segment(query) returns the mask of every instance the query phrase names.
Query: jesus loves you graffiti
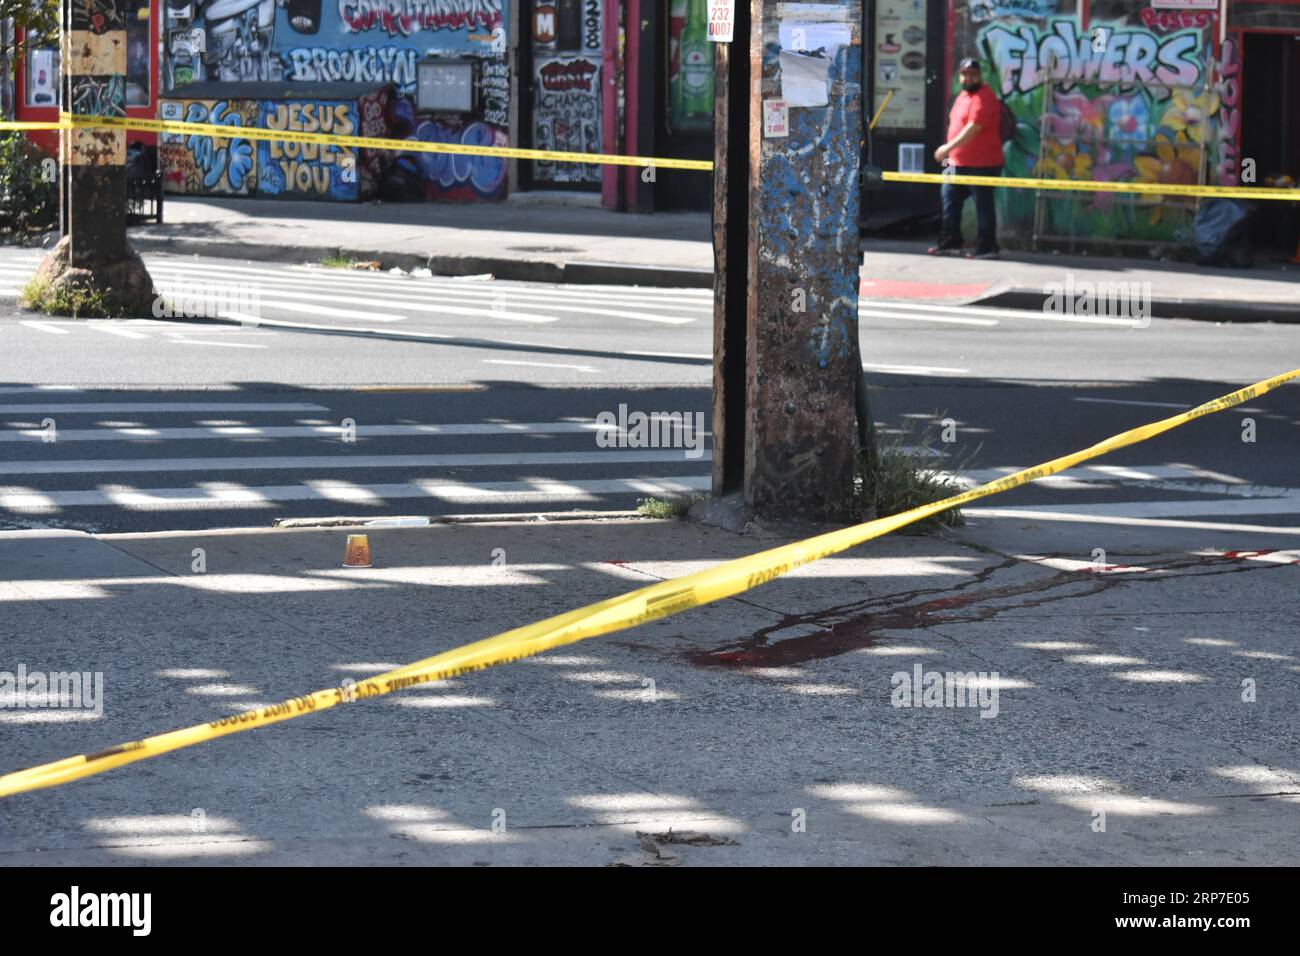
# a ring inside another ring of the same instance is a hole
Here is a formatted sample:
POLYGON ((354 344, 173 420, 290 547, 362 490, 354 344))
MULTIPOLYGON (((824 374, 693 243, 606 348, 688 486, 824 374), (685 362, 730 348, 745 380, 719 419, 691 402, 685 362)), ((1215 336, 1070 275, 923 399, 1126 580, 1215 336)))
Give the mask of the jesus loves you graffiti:
POLYGON ((1202 42, 1199 32, 1192 30, 1159 37, 1143 29, 1099 27, 1083 35, 1072 21, 1058 21, 1052 24, 1052 31, 1036 37, 1033 27, 990 26, 982 33, 982 42, 996 69, 1003 95, 1019 92, 1026 93, 1051 80, 1065 87, 1084 82, 1115 84, 1125 87, 1173 86, 1194 87, 1202 73, 1197 59, 1202 42))

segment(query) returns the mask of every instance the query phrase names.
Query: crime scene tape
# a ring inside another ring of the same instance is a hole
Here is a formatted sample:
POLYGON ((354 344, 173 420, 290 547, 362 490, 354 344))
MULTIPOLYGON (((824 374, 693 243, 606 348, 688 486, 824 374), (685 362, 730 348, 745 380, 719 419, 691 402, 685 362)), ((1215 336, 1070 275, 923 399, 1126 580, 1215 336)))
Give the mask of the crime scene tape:
POLYGON ((709 171, 714 167, 712 161, 501 147, 342 135, 153 119, 62 114, 60 122, 38 124, 0 123, 0 129, 15 128, 65 129, 86 128, 113 128, 160 133, 183 134, 266 141, 343 146, 404 152, 420 152, 516 159, 709 171))
POLYGON ((1243 198, 1300 201, 1300 189, 1200 185, 1045 179, 1038 178, 912 173, 885 171, 881 178, 887 182, 940 184, 953 182, 962 184, 1061 191, 1103 192, 1149 194, 1168 196, 1243 198))
MULTIPOLYGON (((114 128, 153 132, 306 144, 332 145, 406 152, 420 152, 530 160, 706 171, 713 170, 713 161, 610 154, 572 152, 365 137, 138 118, 61 114, 60 122, 0 122, 0 129, 35 129, 114 128)), ((886 182, 933 184, 956 183, 1018 189, 1036 189, 1056 191, 1129 193, 1165 196, 1208 197, 1300 201, 1300 189, 1047 179, 1020 177, 980 176, 884 171, 881 178, 886 182)))
POLYGON ((438 654, 348 686, 323 690, 213 721, 10 773, 0 778, 0 797, 59 785, 171 751, 355 701, 513 661, 555 648, 676 614, 755 588, 802 566, 843 551, 963 503, 999 493, 1064 470, 1079 463, 1149 439, 1195 419, 1242 404, 1300 377, 1300 367, 1238 390, 1167 418, 1117 434, 1093 445, 930 504, 732 560, 695 573, 657 583, 438 654))

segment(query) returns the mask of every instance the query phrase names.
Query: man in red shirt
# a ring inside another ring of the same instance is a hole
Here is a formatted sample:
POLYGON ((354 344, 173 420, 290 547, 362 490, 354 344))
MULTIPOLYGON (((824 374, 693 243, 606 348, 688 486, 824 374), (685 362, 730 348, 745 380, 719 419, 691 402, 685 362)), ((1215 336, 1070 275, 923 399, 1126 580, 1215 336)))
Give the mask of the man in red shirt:
MULTIPOLYGON (((960 62, 961 89, 950 110, 947 142, 936 149, 934 159, 955 175, 1000 176, 1004 161, 1000 133, 1001 106, 995 93, 983 83, 979 61, 969 57, 960 62)), ((961 183, 945 183, 942 187, 943 224, 939 243, 928 250, 931 255, 962 254, 961 215, 966 198, 973 192, 977 216, 977 244, 972 258, 996 258, 999 252, 996 233, 995 186, 971 186, 961 183)))

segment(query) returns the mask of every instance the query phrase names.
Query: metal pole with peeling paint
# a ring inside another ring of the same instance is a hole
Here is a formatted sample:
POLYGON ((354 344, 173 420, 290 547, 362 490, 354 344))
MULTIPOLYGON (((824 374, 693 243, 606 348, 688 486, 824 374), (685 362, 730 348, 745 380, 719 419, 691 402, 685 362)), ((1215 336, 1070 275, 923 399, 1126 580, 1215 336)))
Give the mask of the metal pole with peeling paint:
MULTIPOLYGON (((62 206, 65 211, 64 236, 38 268, 37 279, 54 291, 62 288, 82 294, 95 293, 111 313, 147 315, 153 292, 152 283, 142 260, 128 245, 126 233, 127 200, 125 167, 126 130, 101 128, 73 128, 60 131, 60 157, 64 168, 62 206)), ((61 111, 77 115, 126 117, 126 0, 64 0, 61 69, 61 111)))
MULTIPOLYGON (((726 223, 743 215, 747 232, 746 255, 732 246, 714 253, 732 274, 715 279, 719 300, 715 321, 715 435, 722 411, 723 448, 715 448, 715 493, 724 493, 737 484, 736 441, 743 440, 743 500, 757 515, 834 521, 852 518, 856 451, 855 390, 860 372, 857 317, 860 257, 858 225, 861 112, 861 0, 811 4, 752 0, 747 38, 738 34, 729 55, 741 55, 740 43, 748 38, 747 155, 741 155, 736 137, 718 129, 718 155, 727 154, 727 177, 734 178, 745 163, 745 210, 736 184, 715 189, 715 245, 736 234, 726 223), (734 375, 740 305, 734 269, 745 268, 743 341, 745 378, 743 421, 734 414, 739 395, 734 375)), ((744 122, 738 89, 726 90, 730 123, 744 122)))

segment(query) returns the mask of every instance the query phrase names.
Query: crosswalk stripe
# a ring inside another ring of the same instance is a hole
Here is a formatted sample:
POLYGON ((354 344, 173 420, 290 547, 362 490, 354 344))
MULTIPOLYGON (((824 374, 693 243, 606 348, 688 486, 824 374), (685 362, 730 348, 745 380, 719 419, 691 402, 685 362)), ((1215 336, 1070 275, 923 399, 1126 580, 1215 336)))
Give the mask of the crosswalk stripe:
POLYGON ((859 317, 878 318, 888 318, 909 321, 984 326, 996 326, 1000 324, 997 319, 969 318, 959 318, 948 316, 906 314, 898 312, 871 309, 859 306, 859 317))
POLYGON ((69 330, 48 323, 31 320, 24 320, 19 324, 33 329, 51 334, 69 334, 69 330))
POLYGON ((371 297, 352 296, 328 292, 313 292, 295 289, 280 289, 275 292, 292 294, 304 302, 292 301, 259 295, 256 303, 260 306, 271 306, 302 313, 332 315, 339 317, 388 322, 403 321, 408 317, 395 312, 413 312, 501 319, 536 324, 546 324, 559 321, 559 317, 499 308, 474 308, 412 300, 400 300, 390 297, 371 297), (365 305, 378 303, 391 311, 385 314, 367 311, 340 310, 330 307, 306 304, 308 301, 356 303, 365 305))
POLYGON ((708 460, 708 452, 702 449, 699 457, 687 458, 688 449, 656 450, 651 451, 599 449, 592 452, 555 452, 404 455, 350 455, 263 457, 106 459, 0 462, 0 475, 45 475, 121 473, 152 473, 198 471, 221 473, 233 471, 385 468, 426 468, 516 466, 526 467, 694 461, 708 460))
MULTIPOLYGON (((1148 465, 1130 466, 1100 465, 1079 465, 1057 475, 1037 479, 1035 483, 1049 483, 1056 480, 1083 478, 1098 480, 1127 480, 1146 481, 1166 479, 1181 479, 1189 481, 1213 481, 1230 486, 1233 482, 1223 480, 1225 476, 1189 465, 1148 465)), ((994 480, 1016 472, 1028 466, 1002 466, 994 468, 976 469, 963 472, 961 476, 978 484, 994 480)), ((1240 481, 1241 486, 1248 486, 1248 482, 1240 481)))
MULTIPOLYGON (((338 439, 345 433, 341 425, 296 426, 223 426, 166 428, 128 427, 81 429, 61 429, 57 436, 59 444, 79 441, 198 440, 235 440, 251 438, 307 438, 338 439)), ((356 431, 358 441, 379 437, 470 436, 492 436, 528 434, 593 434, 601 427, 592 422, 479 423, 374 425, 358 424, 356 431)), ((45 433, 38 429, 0 429, 0 442, 40 441, 45 433)))
POLYGON ((257 279, 269 284, 293 285, 307 283, 319 288, 322 281, 356 288, 387 289, 396 294, 422 295, 451 293, 458 297, 512 297, 530 300, 592 302, 634 305, 644 305, 649 300, 670 309, 698 312, 710 310, 712 303, 712 293, 705 292, 704 297, 678 298, 673 290, 624 288, 614 291, 592 291, 595 287, 546 284, 526 284, 505 280, 477 283, 448 279, 387 276, 298 267, 287 271, 269 271, 244 267, 181 262, 151 264, 151 273, 156 274, 169 269, 180 270, 184 277, 191 280, 194 274, 215 278, 236 276, 257 279))
POLYGON ((80 387, 64 385, 21 385, 17 386, 0 386, 0 394, 42 394, 55 393, 62 394, 79 393, 87 391, 80 387))
POLYGON ((961 368, 928 366, 869 363, 863 362, 863 370, 891 373, 925 375, 962 375, 969 374, 970 370, 961 368))
POLYGON ((945 316, 955 313, 965 316, 980 316, 1007 319, 1020 319, 1034 321, 1049 321, 1131 327, 1140 324, 1141 320, 1125 318, 1055 315, 1040 311, 971 306, 945 306, 936 304, 909 303, 892 300, 860 300, 860 307, 876 308, 892 312, 927 313, 945 316))
MULTIPOLYGON (((627 309, 599 308, 586 303, 599 300, 581 296, 538 295, 529 290, 511 292, 475 289, 455 290, 457 300, 467 302, 464 307, 429 302, 427 298, 415 299, 403 297, 436 294, 443 290, 408 287, 399 294, 392 292, 381 292, 379 296, 362 299, 305 290, 321 290, 321 283, 312 278, 281 280, 277 279, 258 284, 268 286, 262 293, 291 294, 304 298, 326 301, 380 302, 387 307, 399 310, 415 310, 439 314, 483 316, 523 321, 542 322, 557 321, 556 317, 540 316, 536 313, 519 312, 505 306, 518 304, 521 299, 535 308, 554 308, 559 311, 624 318, 662 324, 679 325, 694 322, 695 318, 642 312, 627 309), (491 304, 491 308, 474 308, 480 304, 491 304)), ((657 305, 656 300, 643 298, 635 303, 639 305, 657 305)), ((168 278, 179 281, 181 277, 174 273, 167 273, 168 278)), ((274 304, 264 298, 260 298, 261 304, 274 304)), ((165 273, 155 272, 156 277, 165 273)))
POLYGON ((1284 497, 1270 498, 1156 501, 1095 503, 1091 504, 1012 507, 995 509, 969 509, 972 514, 980 513, 991 516, 1035 518, 1050 514, 1083 518, 1096 516, 1114 519, 1165 518, 1254 515, 1285 515, 1300 514, 1300 493, 1284 497))
POLYGON ((88 324, 88 327, 96 331, 129 339, 137 340, 149 338, 145 334, 134 330, 105 322, 93 322, 88 324))
POLYGON ((562 369, 575 370, 590 373, 596 373, 596 369, 590 366, 574 364, 521 361, 493 359, 483 359, 484 364, 562 369))
POLYGON ((239 402, 122 402, 54 403, 32 402, 20 404, 0 404, 0 414, 51 413, 58 412, 70 414, 125 413, 252 412, 316 412, 329 410, 324 406, 312 403, 278 402, 245 403, 239 402))
POLYGON ((117 506, 129 510, 169 510, 195 508, 254 508, 280 502, 307 501, 347 501, 349 492, 355 493, 355 502, 365 504, 396 499, 425 498, 458 503, 506 504, 542 504, 553 501, 588 501, 601 495, 632 494, 663 496, 705 491, 712 486, 710 475, 669 478, 633 478, 561 481, 538 479, 528 481, 469 483, 429 480, 409 483, 356 485, 351 482, 216 488, 110 489, 38 492, 29 490, 0 492, 0 508, 22 513, 41 514, 67 507, 117 506))
POLYGON ((254 349, 267 349, 267 345, 255 343, 220 342, 174 337, 169 337, 169 340, 177 344, 202 346, 235 348, 254 349))

